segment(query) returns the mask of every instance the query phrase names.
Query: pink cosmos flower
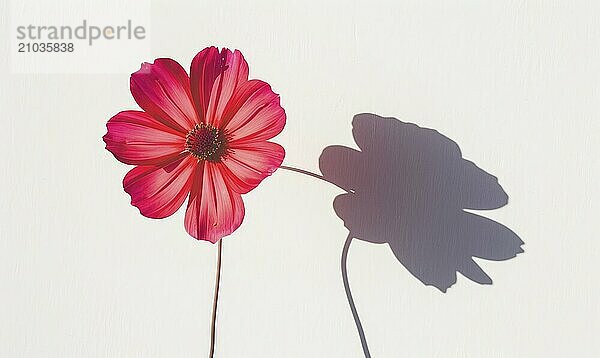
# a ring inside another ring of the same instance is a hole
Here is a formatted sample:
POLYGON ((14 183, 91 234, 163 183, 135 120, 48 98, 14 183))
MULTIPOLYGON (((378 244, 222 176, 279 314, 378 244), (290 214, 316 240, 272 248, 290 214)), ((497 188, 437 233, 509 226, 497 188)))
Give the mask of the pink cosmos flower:
POLYGON ((166 58, 156 59, 153 64, 143 63, 140 70, 131 75, 130 84, 131 93, 143 111, 126 110, 117 114, 107 122, 108 133, 103 137, 107 149, 121 162, 137 166, 127 173, 123 181, 124 190, 131 196, 131 204, 137 207, 144 216, 151 218, 165 218, 176 212, 189 196, 185 217, 185 228, 190 235, 199 240, 207 240, 213 243, 230 234, 240 226, 244 216, 244 206, 241 196, 254 188, 281 165, 285 154, 283 146, 267 141, 280 133, 285 125, 286 117, 278 96, 266 82, 248 79, 248 65, 240 52, 211 47, 203 50, 195 56, 191 64, 190 77, 176 61, 166 58))

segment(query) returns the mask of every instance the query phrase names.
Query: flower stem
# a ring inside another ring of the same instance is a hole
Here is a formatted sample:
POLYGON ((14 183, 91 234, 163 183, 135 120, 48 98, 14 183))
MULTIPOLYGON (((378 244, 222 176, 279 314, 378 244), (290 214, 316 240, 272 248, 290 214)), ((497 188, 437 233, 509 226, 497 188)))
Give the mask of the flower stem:
POLYGON ((286 170, 290 171, 295 172, 313 177, 326 182, 335 186, 347 192, 351 192, 348 189, 344 188, 333 182, 327 179, 322 175, 321 175, 305 170, 289 166, 281 165, 280 168, 286 170))
POLYGON ((218 250, 216 268, 216 279, 214 293, 213 305, 212 309, 211 332, 211 340, 209 358, 213 358, 214 356, 215 339, 216 331, 216 317, 218 304, 218 300, 220 280, 221 264, 222 248, 222 244, 223 240, 221 239, 218 243, 218 250))

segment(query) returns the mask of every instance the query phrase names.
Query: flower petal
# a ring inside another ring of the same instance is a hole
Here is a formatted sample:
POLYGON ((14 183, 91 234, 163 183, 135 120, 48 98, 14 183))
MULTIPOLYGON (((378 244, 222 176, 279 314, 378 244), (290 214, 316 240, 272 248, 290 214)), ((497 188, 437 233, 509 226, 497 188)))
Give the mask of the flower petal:
POLYGON ((228 134, 232 137, 232 141, 259 141, 271 139, 282 131, 286 122, 286 114, 280 104, 279 96, 273 92, 271 88, 267 83, 257 80, 250 80, 239 87, 223 114, 221 125, 225 128, 228 134))
POLYGON ((249 143, 235 146, 231 148, 227 156, 222 159, 222 164, 224 167, 223 173, 228 185, 236 192, 243 194, 248 192, 255 188, 262 180, 273 173, 281 164, 285 156, 285 151, 283 147, 278 144, 264 141, 265 142, 249 143))
POLYGON ((211 91, 215 80, 222 71, 222 60, 219 51, 216 47, 208 47, 197 54, 192 61, 190 71, 191 92, 195 103, 199 120, 204 123, 205 114, 208 108, 211 91))
POLYGON ((141 214, 150 218, 164 218, 170 216, 180 208, 191 189, 192 183, 192 176, 196 159, 184 153, 176 160, 164 166, 138 166, 127 173, 123 181, 124 190, 131 196, 131 204, 139 209, 141 214))
POLYGON ((230 234, 238 228, 242 222, 245 212, 241 195, 232 191, 227 185, 218 166, 208 162, 198 162, 196 168, 185 218, 185 226, 188 233, 198 240, 205 240, 215 243, 220 239, 230 234))
POLYGON ((236 50, 232 52, 228 49, 224 48, 219 53, 218 49, 214 47, 210 47, 205 49, 196 55, 192 62, 190 73, 191 73, 191 86, 193 97, 199 113, 199 118, 208 124, 218 127, 219 122, 226 105, 229 101, 237 87, 248 80, 248 65, 240 51, 236 50))
POLYGON ((161 122, 175 130, 185 133, 195 125, 197 119, 190 89, 190 82, 187 73, 176 61, 166 58, 160 58, 155 60, 153 64, 143 63, 140 70, 131 75, 130 84, 132 95, 140 107, 161 122))
POLYGON ((183 151, 185 143, 185 136, 161 123, 146 113, 141 111, 122 111, 114 116, 108 121, 107 126, 108 132, 103 138, 107 149, 120 161, 127 164, 140 165, 157 165, 166 161, 172 161, 183 151))

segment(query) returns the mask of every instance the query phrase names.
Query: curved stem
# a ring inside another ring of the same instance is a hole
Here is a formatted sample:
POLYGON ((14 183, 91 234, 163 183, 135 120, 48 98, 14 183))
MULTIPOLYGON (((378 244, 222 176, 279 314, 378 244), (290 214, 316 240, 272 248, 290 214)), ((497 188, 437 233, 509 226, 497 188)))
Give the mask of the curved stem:
POLYGON ((211 338, 209 358, 213 358, 214 354, 215 343, 216 329, 216 316, 217 312, 218 300, 220 281, 221 263, 222 249, 222 244, 223 240, 221 239, 218 243, 218 250, 216 268, 216 279, 214 293, 213 305, 212 309, 211 332, 211 338))
POLYGON ((280 168, 286 170, 299 173, 302 174, 313 177, 333 185, 347 192, 351 192, 348 189, 344 188, 333 182, 327 179, 322 175, 318 174, 305 170, 289 166, 281 165, 280 168))
POLYGON ((347 268, 347 260, 349 248, 352 241, 352 236, 349 234, 345 242, 341 258, 341 268, 343 281, 346 294, 347 298, 360 338, 365 358, 371 358, 367 343, 365 334, 351 293, 348 277, 347 268))

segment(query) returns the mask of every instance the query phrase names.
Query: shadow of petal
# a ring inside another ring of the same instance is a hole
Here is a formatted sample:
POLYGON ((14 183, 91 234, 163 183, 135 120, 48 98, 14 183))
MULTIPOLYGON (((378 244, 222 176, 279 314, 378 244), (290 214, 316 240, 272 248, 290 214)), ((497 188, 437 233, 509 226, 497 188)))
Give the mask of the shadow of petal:
POLYGON ((464 181, 457 183, 458 197, 461 201, 460 206, 467 209, 480 210, 488 210, 500 208, 508 203, 508 196, 498 182, 498 178, 478 168, 473 162, 465 160, 462 166, 460 176, 457 178, 464 181))

